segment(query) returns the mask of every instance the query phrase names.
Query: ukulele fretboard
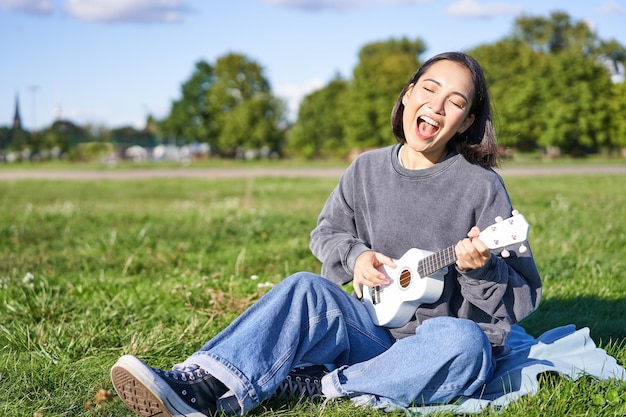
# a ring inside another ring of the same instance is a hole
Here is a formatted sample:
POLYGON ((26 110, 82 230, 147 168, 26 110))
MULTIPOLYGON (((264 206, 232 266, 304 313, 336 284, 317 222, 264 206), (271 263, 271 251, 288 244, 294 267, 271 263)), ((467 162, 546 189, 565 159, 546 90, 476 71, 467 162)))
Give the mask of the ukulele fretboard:
POLYGON ((455 246, 451 246, 447 248, 426 257, 419 261, 417 269, 419 276, 422 277, 428 276, 439 270, 456 262, 457 258, 454 250, 455 246))

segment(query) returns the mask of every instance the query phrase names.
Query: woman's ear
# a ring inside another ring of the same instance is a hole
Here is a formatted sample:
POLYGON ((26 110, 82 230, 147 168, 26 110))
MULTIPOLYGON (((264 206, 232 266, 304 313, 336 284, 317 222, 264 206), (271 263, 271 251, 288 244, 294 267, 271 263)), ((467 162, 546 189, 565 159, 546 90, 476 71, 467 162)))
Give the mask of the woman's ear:
POLYGON ((402 104, 405 105, 406 105, 411 94, 412 90, 412 89, 414 86, 414 84, 410 84, 406 87, 402 100, 402 104))
POLYGON ((470 114, 463 122, 461 125, 461 126, 458 131, 458 134, 462 134, 463 133, 471 126, 475 119, 475 118, 474 114, 470 114))

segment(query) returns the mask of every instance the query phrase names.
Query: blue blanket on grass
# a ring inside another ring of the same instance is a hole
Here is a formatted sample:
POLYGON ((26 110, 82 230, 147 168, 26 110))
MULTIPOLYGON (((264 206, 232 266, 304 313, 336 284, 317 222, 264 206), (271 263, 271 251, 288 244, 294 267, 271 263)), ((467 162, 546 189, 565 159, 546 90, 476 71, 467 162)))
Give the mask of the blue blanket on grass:
MULTIPOLYGON (((588 327, 577 330, 574 325, 563 326, 547 331, 537 338, 528 335, 521 326, 515 324, 507 342, 512 351, 498 359, 494 376, 482 391, 472 396, 462 398, 453 404, 430 406, 417 406, 407 409, 408 414, 425 415, 446 411, 458 414, 474 414, 479 413, 490 407, 494 410, 501 410, 509 404, 523 396, 536 393, 539 388, 538 375, 542 373, 556 373, 575 380, 585 375, 591 375, 601 380, 614 379, 626 380, 626 370, 602 349, 598 348, 590 337, 588 327)), ((356 405, 367 406, 388 411, 405 409, 391 400, 369 395, 363 395, 351 399, 356 405)))

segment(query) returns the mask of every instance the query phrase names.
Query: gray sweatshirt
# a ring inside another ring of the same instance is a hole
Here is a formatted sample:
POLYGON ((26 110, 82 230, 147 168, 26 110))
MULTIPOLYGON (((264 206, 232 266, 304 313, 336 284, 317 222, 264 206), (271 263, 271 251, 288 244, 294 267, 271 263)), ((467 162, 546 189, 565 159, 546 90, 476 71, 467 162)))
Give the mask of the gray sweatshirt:
MULTIPOLYGON (((408 249, 415 248, 436 252, 453 245, 467 236, 468 231, 475 225, 482 230, 495 222, 496 217, 509 218, 512 211, 510 200, 502 179, 495 171, 471 164, 460 154, 452 153, 443 161, 430 168, 422 170, 409 170, 402 167, 398 157, 400 144, 362 153, 346 170, 320 213, 317 226, 311 233, 310 247, 313 253, 322 263, 322 276, 340 285, 351 282, 356 258, 365 251, 373 250, 399 260, 408 249)), ((492 256, 487 264, 479 269, 462 272, 454 266, 448 267, 442 295, 435 303, 420 305, 411 321, 402 327, 389 330, 397 339, 415 334, 415 329, 426 319, 439 316, 450 316, 474 320, 483 329, 494 347, 503 346, 510 331, 510 326, 529 315, 538 306, 541 296, 541 280, 530 249, 524 253, 509 248, 511 256, 507 258, 492 256)))

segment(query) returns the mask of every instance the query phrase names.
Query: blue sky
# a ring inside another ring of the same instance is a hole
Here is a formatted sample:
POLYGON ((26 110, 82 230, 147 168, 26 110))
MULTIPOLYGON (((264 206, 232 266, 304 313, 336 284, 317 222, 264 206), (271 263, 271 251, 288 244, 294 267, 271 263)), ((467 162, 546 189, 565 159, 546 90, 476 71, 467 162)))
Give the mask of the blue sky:
POLYGON ((262 66, 275 94, 284 98, 293 110, 304 95, 324 85, 338 73, 350 79, 360 48, 367 43, 403 37, 423 39, 428 48, 422 59, 447 50, 462 50, 499 40, 511 33, 515 18, 521 15, 548 17, 553 10, 566 11, 574 21, 586 21, 603 40, 614 39, 626 46, 626 0, 233 0, 0 0, 0 126, 10 125, 14 114, 16 93, 19 97, 22 122, 26 129, 39 129, 50 125, 59 115, 76 123, 117 127, 128 125, 142 128, 149 113, 160 119, 169 113, 171 102, 180 97, 180 85, 191 76, 196 61, 205 60, 213 65, 219 57, 231 52, 242 53, 262 66))

